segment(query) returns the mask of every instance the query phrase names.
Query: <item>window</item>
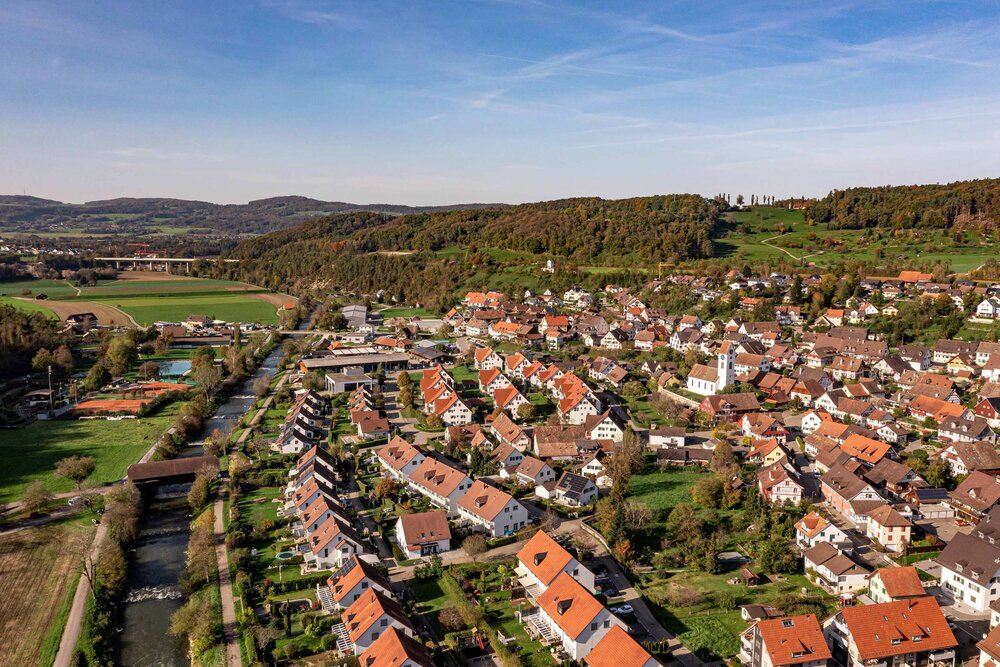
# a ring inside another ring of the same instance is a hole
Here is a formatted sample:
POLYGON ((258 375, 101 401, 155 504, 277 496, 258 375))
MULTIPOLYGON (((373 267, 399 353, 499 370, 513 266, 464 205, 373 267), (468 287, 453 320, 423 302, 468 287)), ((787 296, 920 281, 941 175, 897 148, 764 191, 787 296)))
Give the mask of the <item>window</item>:
POLYGON ((592 623, 591 626, 591 630, 592 632, 597 630, 598 626, 598 624, 596 623, 592 623))
POLYGON ((380 625, 382 627, 386 627, 388 624, 388 619, 383 618, 382 620, 381 618, 380 625))

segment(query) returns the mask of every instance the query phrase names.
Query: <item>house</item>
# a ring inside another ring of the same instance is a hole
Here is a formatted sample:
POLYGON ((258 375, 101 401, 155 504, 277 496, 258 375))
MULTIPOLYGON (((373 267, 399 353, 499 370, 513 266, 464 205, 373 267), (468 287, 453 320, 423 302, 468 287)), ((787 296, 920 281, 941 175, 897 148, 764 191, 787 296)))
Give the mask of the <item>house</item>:
POLYGON ((855 433, 847 437, 841 445, 841 450, 867 467, 873 467, 892 452, 892 445, 855 433))
POLYGON ((803 487, 797 478, 796 474, 780 463, 758 471, 758 487, 763 497, 769 502, 776 505, 787 504, 791 505, 799 503, 802 499, 803 487))
POLYGON ((868 512, 866 526, 866 535, 888 550, 893 551, 902 551, 910 543, 912 524, 897 511, 888 504, 884 504, 868 512))
POLYGON ((545 532, 540 530, 532 536, 517 553, 518 564, 514 570, 530 597, 535 598, 542 592, 562 573, 567 573, 580 583, 586 590, 591 591, 595 588, 595 575, 545 532))
POLYGON ((529 401, 512 384, 495 391, 493 395, 495 406, 514 415, 518 415, 518 409, 523 405, 528 405, 529 401))
POLYGON ((806 575, 835 594, 857 591, 864 588, 867 584, 869 571, 856 563, 830 543, 822 542, 803 552, 803 561, 806 575))
POLYGON ((387 595, 374 589, 370 589, 346 609, 341 616, 341 622, 356 655, 363 653, 384 633, 391 627, 403 634, 412 637, 417 636, 400 604, 387 595))
POLYGON ((413 472, 423 463, 425 456, 419 449, 399 436, 395 436, 388 444, 378 447, 374 450, 377 459, 385 472, 391 477, 399 481, 405 482, 413 472))
POLYGON ((755 623, 740 635, 741 648, 739 656, 741 663, 750 667, 826 667, 831 656, 819 622, 814 614, 780 618, 763 619, 755 623))
POLYGON ((580 470, 580 474, 595 481, 598 486, 606 488, 612 486, 613 482, 610 477, 606 475, 606 467, 604 462, 606 458, 604 450, 598 450, 591 453, 582 463, 580 470))
POLYGON ((754 393, 737 393, 735 394, 728 394, 707 396, 699 405, 698 410, 717 422, 729 422, 738 420, 744 415, 759 411, 761 407, 754 393))
POLYGON ((367 552, 361 537, 352 526, 342 522, 336 517, 330 516, 319 528, 308 535, 306 543, 308 551, 303 554, 307 567, 319 569, 332 569, 339 568, 353 556, 367 552))
POLYGON ((560 504, 573 507, 590 505, 598 498, 598 490, 596 484, 585 477, 569 472, 564 472, 556 482, 550 482, 536 486, 535 492, 539 497, 552 500, 560 504))
POLYGON ((883 504, 884 500, 872 486, 840 464, 835 464, 820 478, 821 491, 825 500, 831 504, 835 509, 861 528, 866 524, 868 512, 883 504))
POLYGON ((978 521, 1000 502, 1000 477, 995 477, 979 471, 973 471, 953 490, 948 495, 947 504, 953 508, 957 517, 962 520, 974 523, 978 521))
POLYGON ((820 409, 811 409, 802 415, 800 429, 803 435, 809 435, 819 428, 825 421, 833 421, 833 416, 829 413, 820 409))
POLYGON ((514 468, 500 468, 499 475, 501 479, 512 479, 523 485, 534 487, 538 485, 554 481, 556 477, 554 469, 538 458, 526 455, 514 468))
POLYGON ((876 570, 869 579, 869 597, 877 604, 893 601, 913 599, 927 595, 915 568, 911 566, 903 566, 901 567, 887 567, 876 570))
POLYGON ((447 397, 439 399, 433 402, 433 413, 437 415, 445 427, 468 424, 472 422, 472 410, 460 399, 456 393, 453 393, 447 397))
POLYGON ((434 459, 427 458, 409 475, 408 484, 410 488, 426 496, 436 505, 445 509, 450 517, 457 516, 457 505, 458 501, 472 485, 472 480, 462 471, 434 459))
POLYGON ((661 667, 661 663, 653 658, 648 651, 644 648, 624 630, 615 624, 587 655, 584 662, 587 667, 621 667, 625 665, 637 667, 661 667))
POLYGON ((624 438, 627 426, 627 422, 617 410, 608 410, 601 414, 588 417, 584 423, 586 437, 592 440, 608 440, 614 442, 621 442, 624 438))
POLYGON ((976 317, 983 319, 995 319, 1000 317, 1000 300, 996 297, 989 297, 978 304, 976 308, 976 317))
POLYGON ((458 501, 457 506, 459 519, 465 524, 482 529, 490 536, 497 537, 512 535, 526 526, 530 519, 527 509, 518 501, 504 491, 488 485, 481 480, 475 480, 465 494, 458 501))
POLYGON ((949 417, 940 422, 938 429, 938 438, 943 441, 957 443, 961 442, 968 443, 975 441, 984 441, 992 445, 996 443, 996 434, 985 420, 975 418, 969 419, 957 417, 949 417))
POLYGON ((502 413, 494 419, 490 426, 490 431, 500 440, 510 445, 521 452, 526 451, 531 445, 531 440, 525 432, 523 428, 515 423, 506 413, 502 413))
POLYGON ((993 476, 1000 474, 1000 455, 991 443, 983 441, 973 442, 956 442, 943 449, 938 451, 937 455, 948 463, 952 476, 966 475, 975 470, 993 476))
POLYGON ((887 458, 884 458, 871 469, 862 471, 863 478, 878 489, 884 489, 890 497, 902 497, 908 494, 911 489, 925 486, 926 482, 910 468, 905 465, 887 458))
POLYGON ((359 667, 380 667, 384 666, 399 667, 434 667, 434 662, 424 645, 413 637, 390 626, 381 636, 370 644, 368 648, 358 656, 359 667))
MULTIPOLYGON (((326 611, 332 611, 336 609, 344 609, 350 606, 369 590, 377 590, 384 594, 391 595, 391 587, 388 581, 373 564, 356 556, 349 560, 326 581, 330 594, 330 599, 324 601, 324 609, 330 602, 330 608, 326 611)), ((325 599, 325 595, 319 598, 325 599)))
POLYGON ((830 543, 838 549, 848 553, 852 550, 852 542, 847 533, 813 510, 795 523, 796 535, 796 544, 802 549, 809 549, 823 542, 830 543))
POLYGON ((396 522, 395 535, 396 540, 407 559, 419 558, 446 552, 451 550, 451 534, 446 512, 442 510, 401 515, 396 522))
POLYGON ((655 426, 648 431, 648 446, 655 449, 670 447, 683 447, 685 444, 686 430, 682 427, 665 427, 655 428, 655 426))
POLYGON ((977 404, 974 409, 976 416, 987 421, 988 425, 992 428, 1000 428, 1000 397, 987 397, 980 400, 977 404))
POLYGON ((920 665, 931 667, 954 665, 958 644, 938 603, 933 597, 926 597, 868 605, 862 605, 842 608, 824 623, 824 633, 835 662, 846 667, 861 667, 875 665, 920 665))
POLYGON ((990 631, 983 640, 976 645, 980 650, 978 661, 979 667, 995 667, 995 665, 1000 664, 1000 626, 995 623, 992 619, 998 614, 997 610, 992 610, 991 616, 990 631))
POLYGON ((623 623, 618 619, 585 588, 567 572, 561 572, 537 599, 538 614, 571 660, 583 660, 615 625, 623 628, 623 623))
POLYGON ((940 586, 957 600, 961 601, 975 613, 987 613, 992 603, 1000 599, 1000 544, 997 540, 997 528, 1000 524, 1000 512, 992 511, 979 522, 971 534, 957 533, 935 560, 941 567, 940 586))

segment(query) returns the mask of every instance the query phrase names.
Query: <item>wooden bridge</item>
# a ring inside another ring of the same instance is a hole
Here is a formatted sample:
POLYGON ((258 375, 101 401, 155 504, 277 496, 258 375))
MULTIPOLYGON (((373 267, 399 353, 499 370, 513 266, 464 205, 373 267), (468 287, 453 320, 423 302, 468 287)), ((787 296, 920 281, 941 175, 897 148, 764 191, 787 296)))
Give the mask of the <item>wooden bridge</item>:
POLYGON ((212 456, 201 456, 134 464, 128 467, 127 474, 129 480, 137 484, 181 483, 191 481, 203 470, 210 470, 217 474, 220 468, 219 460, 212 456))

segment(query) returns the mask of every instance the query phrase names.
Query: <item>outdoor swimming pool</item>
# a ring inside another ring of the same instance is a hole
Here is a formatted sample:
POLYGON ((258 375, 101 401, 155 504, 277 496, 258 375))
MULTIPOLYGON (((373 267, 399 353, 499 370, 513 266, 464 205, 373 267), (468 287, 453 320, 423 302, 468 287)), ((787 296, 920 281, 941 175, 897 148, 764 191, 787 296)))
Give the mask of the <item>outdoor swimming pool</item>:
POLYGON ((160 362, 159 366, 161 378, 178 378, 190 370, 192 364, 190 360, 178 360, 176 361, 168 361, 160 362))

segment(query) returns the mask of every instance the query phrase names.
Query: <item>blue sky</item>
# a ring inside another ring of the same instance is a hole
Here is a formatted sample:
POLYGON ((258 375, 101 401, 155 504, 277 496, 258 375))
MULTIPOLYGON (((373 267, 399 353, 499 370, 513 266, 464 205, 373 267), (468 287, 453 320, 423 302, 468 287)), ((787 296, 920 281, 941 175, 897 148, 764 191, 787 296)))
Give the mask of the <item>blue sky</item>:
POLYGON ((616 197, 674 192, 815 195, 850 185, 932 182, 1000 176, 1000 5, 996 2, 849 1, 727 2, 588 2, 577 0, 416 0, 405 2, 299 0, 63 2, 6 0, 0 4, 0 191, 80 201, 119 196, 172 196, 232 203, 287 193, 332 200, 421 204, 494 201, 517 202, 581 195, 616 197))

